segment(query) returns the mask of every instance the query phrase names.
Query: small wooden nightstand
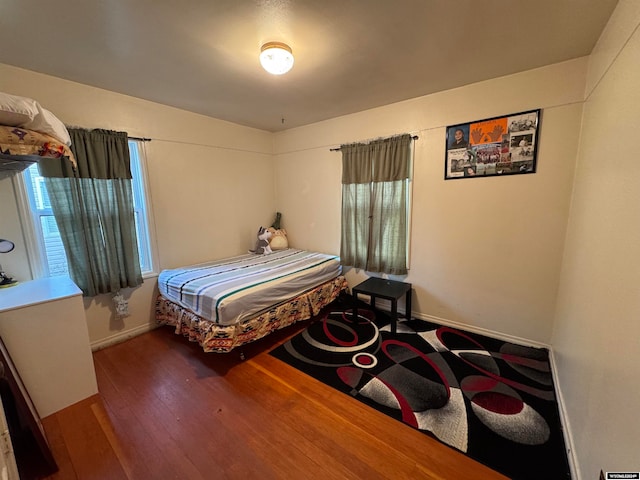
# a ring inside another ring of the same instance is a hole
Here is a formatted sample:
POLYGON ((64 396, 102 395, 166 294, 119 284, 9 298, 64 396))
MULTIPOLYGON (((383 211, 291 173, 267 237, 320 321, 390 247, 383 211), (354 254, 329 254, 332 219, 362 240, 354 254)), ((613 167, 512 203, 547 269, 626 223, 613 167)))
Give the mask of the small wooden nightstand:
POLYGON ((369 295, 371 298, 371 306, 375 309, 375 298, 381 298, 391 301, 391 329, 392 333, 396 333, 397 321, 397 300, 405 295, 405 301, 406 309, 405 318, 411 319, 411 308, 412 284, 408 283, 374 277, 372 277, 352 288, 352 294, 354 298, 354 319, 357 318, 357 312, 358 294, 369 295))

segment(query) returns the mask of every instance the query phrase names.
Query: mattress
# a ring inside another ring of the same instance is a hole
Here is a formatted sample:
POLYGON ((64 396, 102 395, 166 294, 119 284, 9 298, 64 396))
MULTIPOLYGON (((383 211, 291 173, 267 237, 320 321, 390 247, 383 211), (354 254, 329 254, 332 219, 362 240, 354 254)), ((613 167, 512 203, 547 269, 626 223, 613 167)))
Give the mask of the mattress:
POLYGON ((182 268, 162 270, 158 278, 159 293, 169 300, 219 325, 231 325, 300 294, 341 274, 342 270, 338 256, 296 249, 285 249, 266 255, 246 254, 182 268))

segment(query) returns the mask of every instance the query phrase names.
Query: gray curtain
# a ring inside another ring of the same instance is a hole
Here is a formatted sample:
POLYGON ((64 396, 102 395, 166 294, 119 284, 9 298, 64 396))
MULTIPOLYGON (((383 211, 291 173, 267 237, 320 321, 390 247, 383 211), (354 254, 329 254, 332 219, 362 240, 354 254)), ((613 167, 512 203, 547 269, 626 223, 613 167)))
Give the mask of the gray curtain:
POLYGON ((358 143, 341 146, 343 164, 342 187, 342 218, 341 261, 345 265, 361 268, 367 271, 400 275, 407 274, 407 193, 410 170, 410 154, 411 136, 407 134, 366 143, 358 143))
POLYGON ((127 133, 102 130, 73 129, 68 130, 72 141, 71 149, 77 161, 77 171, 72 170, 69 160, 39 162, 39 166, 49 195, 53 213, 56 220, 67 256, 70 275, 86 296, 115 292, 125 287, 135 287, 142 283, 135 225, 128 139, 127 133))

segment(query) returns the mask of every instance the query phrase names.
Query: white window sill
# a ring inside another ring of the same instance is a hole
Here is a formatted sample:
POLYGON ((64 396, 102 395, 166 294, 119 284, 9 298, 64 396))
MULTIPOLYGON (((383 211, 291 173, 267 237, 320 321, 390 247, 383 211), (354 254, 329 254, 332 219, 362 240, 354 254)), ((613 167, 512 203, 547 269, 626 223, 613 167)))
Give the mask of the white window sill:
POLYGON ((156 272, 151 271, 147 272, 142 272, 142 276, 144 280, 151 278, 156 278, 160 275, 156 272))

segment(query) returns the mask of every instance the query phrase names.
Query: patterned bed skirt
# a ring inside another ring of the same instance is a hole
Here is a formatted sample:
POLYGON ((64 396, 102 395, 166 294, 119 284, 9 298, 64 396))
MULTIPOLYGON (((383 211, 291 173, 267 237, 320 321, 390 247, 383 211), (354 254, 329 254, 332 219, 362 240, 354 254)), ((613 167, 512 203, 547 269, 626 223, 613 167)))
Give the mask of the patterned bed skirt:
POLYGON ((156 302, 156 319, 159 324, 175 326, 175 334, 181 334, 193 342, 197 342, 205 352, 226 353, 237 347, 257 340, 275 331, 301 321, 306 320, 318 314, 321 309, 337 298, 340 293, 348 288, 345 276, 339 276, 302 294, 287 302, 279 304, 268 310, 234 325, 219 325, 199 316, 159 295, 156 302))

